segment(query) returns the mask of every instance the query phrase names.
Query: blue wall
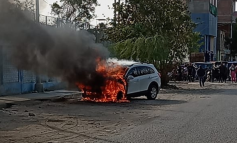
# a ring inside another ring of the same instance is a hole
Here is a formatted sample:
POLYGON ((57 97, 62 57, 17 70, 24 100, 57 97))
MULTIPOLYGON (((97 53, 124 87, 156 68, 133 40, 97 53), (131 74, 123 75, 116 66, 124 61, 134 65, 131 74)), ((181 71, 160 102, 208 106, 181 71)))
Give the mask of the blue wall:
MULTIPOLYGON (((24 93, 29 93, 34 91, 35 89, 36 77, 34 73, 27 71, 17 69, 16 67, 12 65, 7 55, 8 55, 8 52, 1 47, 4 47, 0 45, 0 96, 3 95, 19 94, 24 93)), ((61 89, 66 86, 61 82, 56 79, 51 78, 43 76, 40 76, 45 79, 42 82, 45 90, 50 90, 61 89)))
POLYGON ((209 14, 199 13, 201 14, 192 13, 191 16, 193 22, 197 24, 197 26, 194 31, 196 32, 200 32, 202 36, 203 35, 209 35, 209 14))
POLYGON ((199 32, 203 35, 210 35, 216 37, 217 35, 217 17, 216 17, 209 13, 193 13, 192 12, 191 17, 193 21, 194 22, 198 24, 196 28, 195 27, 195 32, 199 32))
MULTIPOLYGON (((214 38, 214 43, 211 43, 214 45, 213 50, 214 54, 216 54, 216 38, 214 37, 217 37, 217 17, 216 17, 210 13, 192 13, 191 16, 193 22, 197 24, 197 26, 194 31, 197 32, 198 32, 202 35, 203 39, 204 40, 200 41, 205 43, 200 47, 199 52, 211 51, 210 46, 210 39, 213 38, 214 38)), ((216 59, 211 59, 214 60, 216 59)))

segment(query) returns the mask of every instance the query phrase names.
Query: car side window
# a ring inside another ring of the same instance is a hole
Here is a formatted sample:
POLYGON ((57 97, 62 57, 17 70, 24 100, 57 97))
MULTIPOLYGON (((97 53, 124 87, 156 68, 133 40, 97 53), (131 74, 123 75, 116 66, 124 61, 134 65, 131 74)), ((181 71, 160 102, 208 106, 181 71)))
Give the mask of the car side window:
POLYGON ((134 68, 130 69, 127 75, 127 76, 131 75, 135 77, 139 76, 139 72, 138 72, 137 68, 134 68))
POLYGON ((155 72, 152 68, 148 67, 149 73, 150 74, 156 73, 155 72))
POLYGON ((140 75, 145 75, 150 74, 150 72, 148 68, 149 67, 142 66, 138 68, 138 69, 140 73, 140 75))

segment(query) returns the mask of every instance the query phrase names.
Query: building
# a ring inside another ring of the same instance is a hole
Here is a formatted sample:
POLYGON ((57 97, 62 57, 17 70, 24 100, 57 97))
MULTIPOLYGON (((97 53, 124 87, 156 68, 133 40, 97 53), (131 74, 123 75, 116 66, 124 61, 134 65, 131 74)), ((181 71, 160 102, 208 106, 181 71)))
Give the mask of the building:
POLYGON ((225 35, 224 39, 227 38, 232 38, 232 24, 235 23, 235 20, 237 16, 236 9, 236 0, 218 0, 218 31, 219 31, 217 45, 218 45, 217 52, 217 59, 220 60, 231 60, 230 54, 230 50, 226 47, 223 46, 222 39, 223 34, 225 35))
POLYGON ((232 27, 231 25, 234 20, 233 14, 234 10, 234 0, 218 0, 218 29, 224 32, 225 32, 227 37, 231 37, 231 27, 232 27))
POLYGON ((228 61, 227 50, 225 47, 225 39, 226 35, 224 34, 227 34, 223 31, 218 29, 217 36, 217 45, 216 43, 217 47, 217 54, 216 52, 217 61, 228 61))
POLYGON ((216 60, 215 56, 216 56, 216 48, 217 28, 217 0, 190 0, 188 3, 189 10, 191 13, 191 17, 194 23, 195 22, 197 25, 196 29, 195 27, 195 32, 199 32, 202 36, 204 45, 199 49, 199 52, 201 52, 205 53, 205 61, 211 61, 216 60))

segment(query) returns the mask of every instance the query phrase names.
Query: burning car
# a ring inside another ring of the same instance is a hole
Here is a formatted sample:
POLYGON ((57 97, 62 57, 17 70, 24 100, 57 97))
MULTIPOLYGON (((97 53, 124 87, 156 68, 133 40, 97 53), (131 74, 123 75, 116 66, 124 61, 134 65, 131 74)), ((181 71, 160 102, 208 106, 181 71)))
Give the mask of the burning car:
POLYGON ((83 91, 83 100, 101 102, 119 102, 128 101, 127 99, 131 97, 135 97, 145 95, 148 99, 152 100, 156 99, 157 95, 159 92, 161 85, 161 81, 159 72, 156 69, 153 64, 140 63, 136 62, 124 61, 113 61, 109 60, 98 64, 97 70, 105 79, 103 86, 97 87, 98 86, 93 87, 82 85, 77 82, 78 87, 83 91))

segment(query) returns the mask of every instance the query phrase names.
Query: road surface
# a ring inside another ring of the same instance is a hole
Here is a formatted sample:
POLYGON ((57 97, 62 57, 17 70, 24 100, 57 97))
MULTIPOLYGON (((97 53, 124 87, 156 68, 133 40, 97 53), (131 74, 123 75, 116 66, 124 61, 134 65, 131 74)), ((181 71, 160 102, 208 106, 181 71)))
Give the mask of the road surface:
POLYGON ((233 142, 233 143, 237 141, 237 87, 232 89, 222 90, 217 93, 207 95, 203 94, 202 100, 196 100, 183 104, 178 104, 169 109, 162 111, 159 115, 149 119, 146 123, 139 125, 132 129, 124 132, 120 135, 116 136, 112 136, 109 140, 116 142, 127 143, 146 143, 156 143, 160 142, 169 143, 193 143, 191 142, 199 143, 214 142, 216 143, 233 142))
POLYGON ((206 143, 213 142, 217 143, 230 142, 236 142, 237 138, 237 84, 225 83, 207 83, 205 88, 199 87, 198 83, 174 83, 181 89, 163 89, 159 95, 157 100, 151 101, 141 98, 135 98, 129 103, 92 103, 77 101, 75 97, 61 100, 48 100, 44 101, 36 100, 18 103, 10 108, 6 109, 0 111, 0 143, 18 142, 26 142, 67 143, 147 143, 200 143, 206 143))

